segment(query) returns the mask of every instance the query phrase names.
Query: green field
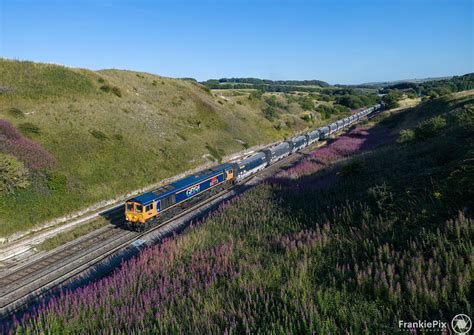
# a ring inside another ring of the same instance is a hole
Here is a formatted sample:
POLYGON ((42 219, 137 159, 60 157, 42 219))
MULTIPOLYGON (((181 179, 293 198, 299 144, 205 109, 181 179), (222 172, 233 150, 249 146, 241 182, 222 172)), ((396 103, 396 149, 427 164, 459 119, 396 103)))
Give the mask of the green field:
MULTIPOLYGON (((302 116, 305 112, 298 102, 277 95, 278 105, 270 106, 265 102, 270 94, 252 98, 249 91, 222 97, 195 82, 161 77, 145 73, 117 70, 92 71, 47 64, 14 61, 2 59, 0 63, 0 118, 12 124, 26 137, 39 144, 54 157, 55 162, 52 168, 35 171, 29 168, 28 187, 15 189, 7 194, 0 195, 0 236, 5 236, 104 199, 108 199, 156 182, 212 160, 218 161, 223 156, 257 144, 268 143, 322 123, 319 119, 304 120, 302 116)), ((0 154, 4 147, 5 139, 0 136, 0 154)))

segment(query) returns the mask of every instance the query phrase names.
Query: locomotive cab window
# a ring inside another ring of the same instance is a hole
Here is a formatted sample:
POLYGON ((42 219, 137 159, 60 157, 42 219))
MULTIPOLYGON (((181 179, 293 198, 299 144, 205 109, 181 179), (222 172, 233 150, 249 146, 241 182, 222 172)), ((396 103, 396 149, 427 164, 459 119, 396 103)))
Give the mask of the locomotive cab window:
POLYGON ((126 207, 127 211, 133 211, 134 208, 134 204, 132 203, 127 203, 126 207))
POLYGON ((142 212, 142 205, 137 204, 135 208, 136 210, 136 212, 142 212))
POLYGON ((151 203, 150 205, 146 206, 145 212, 146 211, 147 212, 152 210, 153 206, 151 203))

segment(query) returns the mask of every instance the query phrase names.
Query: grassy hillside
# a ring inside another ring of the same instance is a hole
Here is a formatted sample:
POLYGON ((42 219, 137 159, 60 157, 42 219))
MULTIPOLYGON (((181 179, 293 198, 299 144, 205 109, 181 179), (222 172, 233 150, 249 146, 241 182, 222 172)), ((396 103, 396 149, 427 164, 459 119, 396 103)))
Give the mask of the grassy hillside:
POLYGON ((432 100, 414 109, 379 116, 374 127, 361 126, 343 138, 335 140, 327 149, 318 151, 293 168, 224 205, 201 224, 184 235, 147 250, 135 259, 126 263, 110 277, 51 300, 15 325, 14 331, 92 333, 105 329, 112 333, 128 332, 145 333, 287 333, 350 334, 399 333, 398 321, 437 320, 449 322, 457 312, 472 315, 472 280, 474 153, 474 93, 470 92, 432 100))
MULTIPOLYGON (((317 119, 303 120, 304 109, 296 102, 286 109, 274 107, 274 115, 266 115, 265 110, 269 105, 264 101, 269 95, 250 97, 251 92, 225 97, 212 92, 195 82, 161 77, 145 73, 115 70, 92 71, 38 63, 0 60, 0 153, 8 154, 0 168, 14 175, 13 166, 18 166, 18 187, 8 186, 9 192, 0 193, 0 237, 30 227, 34 224, 84 206, 152 183, 212 160, 217 161, 224 155, 258 144, 262 144, 286 137, 321 122, 317 119), (25 185, 23 167, 28 170, 28 180, 25 185)), ((2 171, 5 180, 10 180, 2 171)))

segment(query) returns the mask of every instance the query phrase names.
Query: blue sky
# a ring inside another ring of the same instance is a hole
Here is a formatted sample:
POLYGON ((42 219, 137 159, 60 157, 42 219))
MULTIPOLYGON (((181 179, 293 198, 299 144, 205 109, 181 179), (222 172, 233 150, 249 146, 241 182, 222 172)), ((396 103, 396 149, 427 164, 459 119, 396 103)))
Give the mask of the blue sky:
POLYGON ((0 0, 0 57, 48 62, 93 69, 116 68, 144 71, 171 77, 193 77, 199 80, 234 76, 274 79, 319 79, 334 83, 352 83, 456 75, 474 71, 473 20, 473 0, 361 0, 269 1, 259 0, 183 1, 116 1, 106 0, 84 1, 44 1, 0 0))

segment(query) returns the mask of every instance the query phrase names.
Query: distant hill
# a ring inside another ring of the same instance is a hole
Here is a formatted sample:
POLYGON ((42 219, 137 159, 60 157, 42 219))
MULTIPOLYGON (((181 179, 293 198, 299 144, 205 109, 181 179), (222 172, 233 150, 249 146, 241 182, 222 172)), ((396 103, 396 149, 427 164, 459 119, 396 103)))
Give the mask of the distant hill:
POLYGON ((331 86, 327 82, 316 80, 272 80, 253 78, 223 78, 219 79, 212 79, 202 82, 202 84, 211 89, 258 89, 264 92, 280 92, 303 91, 317 91, 318 88, 331 86))
POLYGON ((402 83, 421 83, 431 81, 444 80, 452 78, 452 76, 448 76, 446 77, 435 77, 431 78, 413 79, 405 79, 392 81, 380 82, 372 82, 353 85, 354 86, 362 87, 363 86, 374 86, 381 87, 390 86, 402 83))

